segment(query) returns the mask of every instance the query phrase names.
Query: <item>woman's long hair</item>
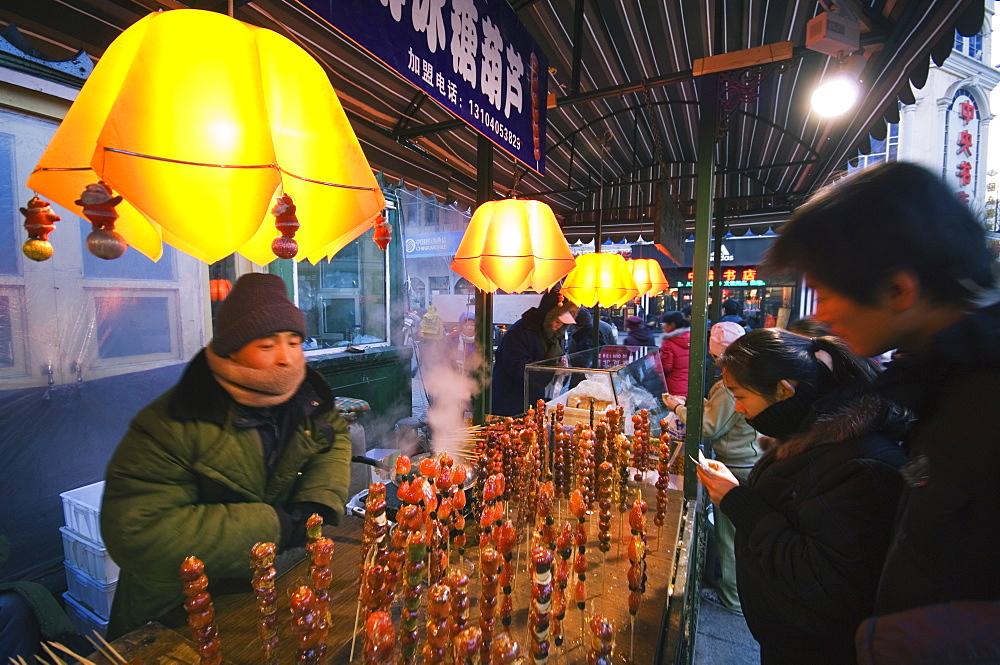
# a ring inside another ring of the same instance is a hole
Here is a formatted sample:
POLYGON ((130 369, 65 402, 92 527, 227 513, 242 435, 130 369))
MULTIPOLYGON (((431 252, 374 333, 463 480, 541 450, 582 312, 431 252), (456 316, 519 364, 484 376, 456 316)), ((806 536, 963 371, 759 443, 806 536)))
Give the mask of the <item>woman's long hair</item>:
POLYGON ((837 338, 828 336, 813 338, 804 337, 778 328, 754 329, 732 343, 719 360, 720 367, 738 384, 770 399, 774 398, 781 380, 795 380, 801 385, 822 394, 848 388, 864 392, 871 385, 879 372, 872 361, 855 356, 846 344, 837 338), (829 368, 817 352, 826 352, 832 362, 829 368))

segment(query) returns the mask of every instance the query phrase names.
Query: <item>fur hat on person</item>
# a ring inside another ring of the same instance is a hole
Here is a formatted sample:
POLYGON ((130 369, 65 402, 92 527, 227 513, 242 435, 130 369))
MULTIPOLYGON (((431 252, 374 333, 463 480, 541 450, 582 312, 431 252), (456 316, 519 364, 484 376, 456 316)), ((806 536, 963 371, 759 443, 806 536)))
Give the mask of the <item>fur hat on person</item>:
POLYGON ((240 277, 217 311, 215 326, 215 334, 209 345, 212 351, 219 357, 227 357, 254 340, 280 332, 294 332, 305 338, 307 329, 304 313, 288 298, 284 281, 277 275, 262 273, 249 273, 240 277))
POLYGON ((715 356, 721 356, 729 345, 746 333, 744 327, 734 322, 729 321, 725 322, 720 322, 713 325, 710 332, 709 347, 710 353, 715 356))

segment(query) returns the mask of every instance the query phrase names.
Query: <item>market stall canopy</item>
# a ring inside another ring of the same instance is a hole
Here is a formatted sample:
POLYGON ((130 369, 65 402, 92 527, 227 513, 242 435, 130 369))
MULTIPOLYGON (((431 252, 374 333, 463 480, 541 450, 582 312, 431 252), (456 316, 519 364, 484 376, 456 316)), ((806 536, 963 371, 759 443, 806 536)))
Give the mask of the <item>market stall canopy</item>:
MULTIPOLYGON (((606 237, 653 240, 653 228, 663 219, 663 200, 670 199, 692 229, 695 197, 699 87, 693 68, 698 59, 791 41, 791 58, 769 64, 719 74, 723 115, 716 151, 716 206, 731 227, 762 229, 777 222, 860 151, 870 151, 870 136, 884 137, 886 121, 898 121, 899 103, 913 103, 913 88, 923 86, 931 58, 940 63, 952 50, 956 28, 964 35, 975 35, 983 26, 984 0, 843 0, 859 19, 865 90, 854 112, 830 120, 812 113, 808 103, 813 87, 826 72, 838 67, 836 59, 805 48, 807 22, 824 11, 825 2, 774 0, 733 0, 693 3, 676 0, 627 0, 608 2, 552 0, 511 0, 511 6, 548 57, 550 70, 545 175, 538 175, 496 151, 496 196, 506 196, 517 182, 517 195, 545 201, 552 207, 570 241, 592 239, 599 219, 606 237)), ((236 19, 283 33, 324 63, 371 166, 439 197, 475 205, 477 136, 429 96, 389 70, 295 0, 236 1, 236 19)), ((189 6, 225 12, 225 3, 214 0, 73 0, 18 0, 0 12, 0 22, 15 21, 28 37, 48 50, 64 44, 63 57, 70 58, 81 48, 98 57, 119 33, 153 10, 189 6)), ((371 3, 371 11, 390 11, 379 3, 371 3)))

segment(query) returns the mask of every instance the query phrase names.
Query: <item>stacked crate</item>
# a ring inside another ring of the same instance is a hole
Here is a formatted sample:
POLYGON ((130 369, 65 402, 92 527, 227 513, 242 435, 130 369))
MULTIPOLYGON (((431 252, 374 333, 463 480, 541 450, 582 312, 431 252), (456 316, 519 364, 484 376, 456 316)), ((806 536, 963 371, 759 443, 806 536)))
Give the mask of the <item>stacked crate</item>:
POLYGON ((80 635, 88 635, 95 630, 103 636, 106 632, 111 605, 119 574, 119 567, 113 562, 104 545, 100 530, 100 508, 105 482, 100 482, 66 491, 61 494, 66 525, 60 528, 63 541, 68 592, 63 595, 67 614, 80 635))

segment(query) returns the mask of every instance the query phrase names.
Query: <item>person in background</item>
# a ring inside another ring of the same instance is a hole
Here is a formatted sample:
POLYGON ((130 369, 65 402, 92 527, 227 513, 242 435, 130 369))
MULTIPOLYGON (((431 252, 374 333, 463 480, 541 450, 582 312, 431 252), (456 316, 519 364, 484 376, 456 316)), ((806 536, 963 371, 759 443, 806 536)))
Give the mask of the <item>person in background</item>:
POLYGON ((343 515, 349 481, 351 448, 348 427, 335 408, 333 395, 320 373, 307 367, 301 344, 306 335, 305 317, 287 297, 285 283, 276 275, 254 273, 241 276, 218 311, 213 340, 188 364, 178 384, 141 411, 133 420, 108 464, 100 520, 107 549, 121 569, 107 629, 110 640, 159 617, 184 602, 177 571, 186 556, 200 557, 213 583, 230 578, 251 578, 248 555, 255 542, 276 542, 279 553, 306 544, 305 520, 315 512, 328 524, 337 525, 343 515))
POLYGON ((881 578, 874 613, 858 630, 858 651, 861 661, 885 663, 996 662, 1000 647, 1000 444, 1000 418, 996 417, 996 395, 1000 394, 1000 309, 991 256, 981 222, 939 174, 909 163, 890 162, 847 177, 801 206, 781 231, 766 260, 773 268, 803 272, 817 296, 817 315, 860 356, 876 356, 894 348, 900 351, 874 385, 880 394, 913 411, 918 419, 905 444, 910 462, 902 469, 906 484, 892 542, 881 578))
MULTIPOLYGON (((575 315, 575 324, 570 336, 568 347, 568 354, 593 348, 593 316, 588 308, 580 308, 575 315)), ((610 325, 599 320, 599 346, 611 345, 616 343, 615 335, 610 325)))
MULTIPOLYGON (((741 481, 745 481, 761 453, 756 443, 757 433, 737 410, 734 397, 720 380, 711 386, 704 406, 702 433, 703 439, 710 442, 714 458, 723 464, 741 481)), ((715 589, 707 588, 702 590, 701 597, 734 613, 742 613, 737 587, 734 541, 735 528, 731 520, 721 511, 715 511, 714 533, 721 574, 715 589)), ((733 322, 719 322, 710 331, 709 351, 716 364, 729 346, 747 332, 742 326, 733 322)), ((683 423, 687 424, 687 409, 684 398, 666 393, 662 398, 665 405, 676 414, 683 423)))
POLYGON ((660 351, 661 366, 668 393, 679 395, 687 395, 688 373, 690 361, 690 329, 688 320, 679 312, 668 312, 661 319, 664 335, 661 342, 660 351))
MULTIPOLYGON (((686 326, 690 328, 692 316, 692 307, 689 305, 681 309, 680 312, 684 317, 686 322, 686 326)), ((663 319, 661 317, 661 324, 663 323, 663 319)))
POLYGON ((477 360, 480 356, 477 349, 475 313, 464 312, 460 315, 457 328, 446 336, 450 359, 454 368, 460 373, 464 373, 468 367, 470 371, 479 366, 477 360))
POLYGON ((760 647, 761 665, 799 663, 839 665, 855 663, 854 633, 858 623, 872 612, 882 562, 890 543, 892 523, 903 482, 898 470, 907 460, 898 443, 908 424, 905 413, 872 391, 878 371, 870 361, 854 356, 841 341, 831 337, 810 339, 779 329, 756 329, 734 341, 720 358, 723 384, 732 392, 737 410, 756 431, 771 439, 746 481, 741 481, 719 460, 708 460, 697 469, 698 479, 707 489, 712 501, 735 525, 735 549, 739 595, 745 619, 760 647))
MULTIPOLYGON (((527 364, 564 355, 565 327, 576 322, 575 316, 579 308, 567 299, 561 304, 557 286, 553 288, 542 296, 538 305, 525 311, 519 320, 509 327, 501 339, 496 351, 492 379, 492 411, 493 415, 514 416, 524 412, 525 369, 527 364)), ((529 405, 533 406, 536 400, 544 398, 546 383, 531 382, 528 386, 529 405)))
POLYGON ((609 315, 603 313, 600 317, 600 321, 602 328, 606 326, 611 332, 617 344, 617 340, 619 333, 619 329, 609 315))
POLYGON ((747 324, 741 314, 741 310, 740 303, 733 299, 727 299, 721 304, 722 314, 719 320, 721 322, 734 322, 746 328, 747 324))
POLYGON ((790 332, 808 337, 817 337, 829 335, 829 326, 813 317, 800 317, 788 325, 787 328, 790 332))
POLYGON ((645 324, 642 317, 633 315, 626 318, 626 329, 627 335, 622 343, 626 346, 654 346, 655 342, 652 332, 645 324))

